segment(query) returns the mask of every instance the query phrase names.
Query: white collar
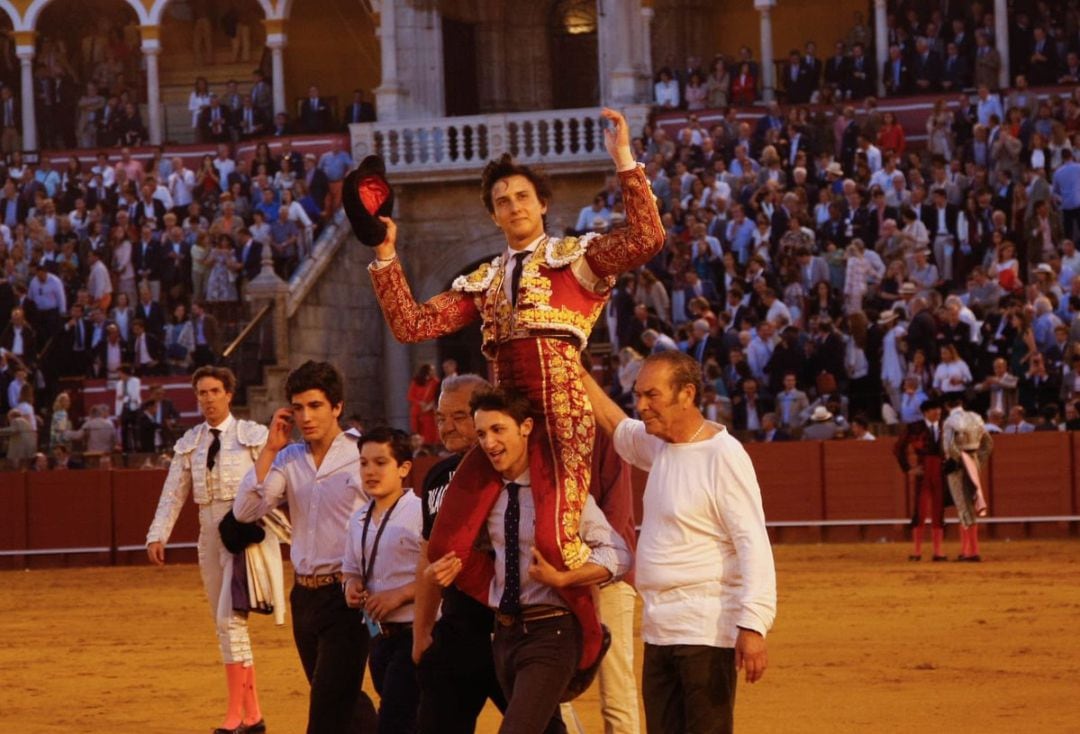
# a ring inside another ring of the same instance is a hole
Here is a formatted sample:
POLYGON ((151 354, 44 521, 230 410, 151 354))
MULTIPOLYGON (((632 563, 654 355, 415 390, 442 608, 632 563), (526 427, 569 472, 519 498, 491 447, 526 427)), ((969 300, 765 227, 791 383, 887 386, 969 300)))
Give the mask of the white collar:
POLYGON ((526 252, 534 252, 543 240, 547 237, 546 233, 543 233, 523 248, 516 250, 507 245, 506 256, 508 262, 515 254, 526 252))
POLYGON ((230 412, 222 422, 216 426, 210 426, 207 421, 207 429, 220 430, 222 434, 226 433, 232 426, 235 422, 235 419, 230 412))
POLYGON ((503 482, 504 486, 510 483, 514 483, 522 487, 531 486, 531 476, 530 471, 527 467, 522 474, 512 480, 507 480, 503 477, 503 482))

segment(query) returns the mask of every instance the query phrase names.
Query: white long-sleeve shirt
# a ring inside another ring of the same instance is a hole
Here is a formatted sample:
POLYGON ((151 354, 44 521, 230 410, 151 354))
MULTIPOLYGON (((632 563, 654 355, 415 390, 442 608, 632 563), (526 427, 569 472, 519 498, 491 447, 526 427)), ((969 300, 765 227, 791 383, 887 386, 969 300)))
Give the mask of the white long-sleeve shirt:
MULTIPOLYGON (((371 565, 370 574, 364 581, 364 588, 373 594, 402 587, 415 580, 417 562, 420 552, 422 517, 421 500, 412 490, 406 489, 387 517, 385 513, 373 515, 370 522, 366 521, 369 512, 374 512, 373 503, 369 503, 356 512, 349 521, 342 567, 345 573, 364 576, 364 565, 371 565), (379 528, 384 520, 387 524, 380 537, 379 528), (365 542, 364 524, 368 525, 365 542), (379 542, 376 551, 376 538, 379 542)), ((413 622, 414 603, 410 602, 391 611, 383 621, 397 623, 413 622)))
MULTIPOLYGON (((518 492, 519 510, 518 558, 520 586, 519 600, 522 606, 540 605, 567 606, 560 595, 552 588, 533 580, 527 572, 532 564, 531 551, 535 544, 535 506, 531 492, 530 475, 527 471, 514 481, 520 486, 518 492)), ((591 495, 587 495, 580 522, 579 534, 591 551, 588 562, 604 567, 612 574, 609 582, 617 581, 629 570, 632 560, 630 551, 624 540, 613 530, 591 495)), ((506 554, 505 515, 508 503, 507 482, 488 515, 486 528, 495 553, 494 574, 489 587, 489 606, 498 609, 506 584, 506 554)))
POLYGON ((647 433, 643 422, 627 419, 620 422, 614 434, 614 445, 620 457, 649 473, 643 500, 643 519, 636 561, 636 585, 644 603, 641 635, 646 643, 657 645, 702 645, 733 648, 739 626, 766 635, 776 615, 776 581, 771 547, 766 530, 760 490, 752 464, 743 446, 723 428, 709 440, 675 445, 647 433))
POLYGON ((306 443, 291 444, 278 453, 264 481, 257 482, 254 466, 245 476, 239 486, 233 508, 234 515, 240 522, 253 522, 284 503, 288 503, 293 529, 290 557, 296 573, 303 575, 336 573, 342 570, 349 519, 370 499, 359 482, 359 455, 354 437, 343 432, 336 437, 318 469, 314 465, 311 453, 306 443))

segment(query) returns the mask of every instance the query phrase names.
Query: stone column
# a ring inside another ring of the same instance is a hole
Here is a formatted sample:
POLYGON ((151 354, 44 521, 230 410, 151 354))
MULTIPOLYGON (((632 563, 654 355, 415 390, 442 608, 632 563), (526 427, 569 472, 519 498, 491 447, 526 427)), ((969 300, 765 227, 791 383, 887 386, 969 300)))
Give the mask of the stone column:
POLYGON ((655 13, 652 4, 653 0, 642 0, 642 6, 640 10, 643 40, 640 61, 645 84, 644 97, 638 101, 648 102, 652 101, 653 87, 652 32, 651 28, 655 13))
POLYGON ((38 146, 36 122, 33 67, 33 61, 35 54, 35 45, 36 31, 17 31, 12 34, 16 45, 16 54, 20 62, 22 135, 22 150, 27 151, 35 151, 38 146))
POLYGON ((762 96, 765 101, 772 101, 775 96, 775 70, 773 46, 771 16, 771 8, 775 6, 775 0, 754 0, 754 4, 760 15, 760 40, 761 54, 760 71, 762 91, 762 96))
POLYGON ((1006 0, 995 0, 994 5, 995 29, 995 45, 1001 60, 999 75, 999 85, 1002 90, 1008 89, 1012 82, 1010 65, 1008 12, 1006 0))
POLYGON ((380 121, 390 121, 402 119, 404 108, 406 92, 398 77, 397 17, 398 10, 396 0, 380 0, 375 3, 377 28, 376 32, 380 42, 382 78, 380 85, 375 91, 377 115, 380 121))
POLYGON ((150 144, 159 145, 163 141, 162 111, 160 99, 160 90, 158 57, 161 51, 159 36, 160 26, 139 26, 142 40, 141 49, 145 61, 147 80, 147 94, 148 128, 150 144))
POLYGON ((877 96, 882 98, 885 94, 885 80, 883 70, 888 57, 887 4, 887 0, 874 0, 874 16, 875 62, 876 66, 875 74, 877 81, 877 96))
POLYGON ((601 0, 602 16, 599 20, 598 35, 598 43, 601 102, 608 106, 620 106, 634 101, 635 91, 635 76, 631 58, 631 47, 635 36, 633 27, 632 0, 601 0))
POLYGON ((266 46, 271 49, 271 57, 272 67, 271 82, 274 114, 283 112, 292 117, 286 97, 283 58, 283 51, 287 43, 287 36, 285 30, 285 20, 281 18, 263 19, 266 32, 266 46))
POLYGON ((252 317, 268 303, 275 305, 272 315, 275 364, 280 367, 289 367, 289 339, 288 330, 287 299, 289 292, 289 285, 276 274, 273 268, 272 249, 264 246, 262 250, 261 270, 258 276, 244 287, 244 298, 251 304, 250 313, 252 317))

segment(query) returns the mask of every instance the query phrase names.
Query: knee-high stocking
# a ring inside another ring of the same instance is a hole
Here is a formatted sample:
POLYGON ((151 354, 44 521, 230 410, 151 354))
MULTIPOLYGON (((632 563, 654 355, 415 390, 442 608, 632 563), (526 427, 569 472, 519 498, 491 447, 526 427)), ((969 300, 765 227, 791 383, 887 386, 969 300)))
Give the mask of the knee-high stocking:
POLYGON ((255 679, 255 673, 253 665, 249 665, 243 669, 245 674, 244 681, 244 689, 243 700, 244 716, 243 723, 250 725, 257 723, 263 718, 257 694, 255 679))

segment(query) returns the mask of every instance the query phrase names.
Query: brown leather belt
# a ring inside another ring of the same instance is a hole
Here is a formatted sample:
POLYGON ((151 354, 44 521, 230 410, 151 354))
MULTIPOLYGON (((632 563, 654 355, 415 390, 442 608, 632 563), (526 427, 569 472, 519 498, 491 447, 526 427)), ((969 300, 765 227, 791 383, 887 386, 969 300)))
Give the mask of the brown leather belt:
POLYGON ((403 633, 412 630, 414 624, 410 622, 399 623, 391 622, 382 622, 380 624, 382 631, 380 636, 388 637, 403 633))
POLYGON ((508 627, 520 622, 532 622, 563 617, 573 613, 567 608, 549 605, 539 605, 524 608, 520 615, 512 615, 495 612, 495 620, 500 626, 508 627))
POLYGON ((338 572, 329 574, 315 574, 309 575, 295 574, 295 583, 304 588, 314 590, 326 586, 334 584, 341 584, 344 578, 342 573, 338 572))

